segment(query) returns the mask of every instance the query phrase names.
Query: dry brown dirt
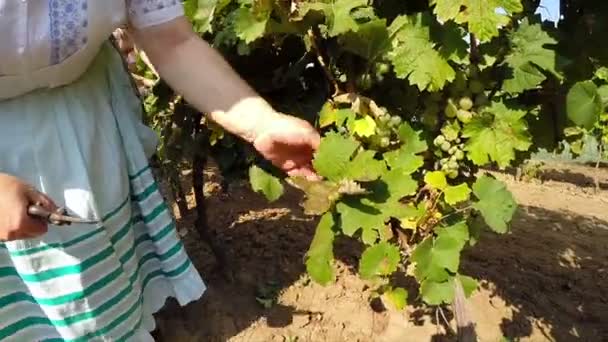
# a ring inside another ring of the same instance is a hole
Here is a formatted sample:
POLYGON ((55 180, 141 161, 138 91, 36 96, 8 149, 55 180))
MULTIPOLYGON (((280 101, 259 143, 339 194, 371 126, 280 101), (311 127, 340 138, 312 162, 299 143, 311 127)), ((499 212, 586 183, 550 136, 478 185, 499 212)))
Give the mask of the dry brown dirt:
MULTIPOLYGON (((353 274, 361 247, 351 241, 339 241, 336 252, 339 272, 337 283, 323 287, 310 282, 305 274, 303 258, 314 232, 315 221, 304 215, 299 206, 301 195, 290 190, 281 201, 270 205, 260 196, 251 192, 246 183, 235 184, 225 193, 217 192, 213 182, 209 182, 207 203, 210 231, 228 255, 227 277, 215 268, 216 262, 205 243, 201 242, 190 217, 178 218, 188 252, 208 283, 209 289, 201 300, 183 309, 168 308, 159 317, 163 341, 230 341, 241 342, 276 341, 280 342, 327 341, 454 341, 452 316, 447 307, 441 313, 415 300, 415 290, 409 296, 414 299, 405 312, 374 310, 367 285, 353 274)), ((480 341, 545 341, 608 341, 608 170, 568 165, 546 165, 539 176, 542 181, 517 182, 508 174, 495 174, 509 185, 520 205, 510 233, 504 237, 486 233, 479 244, 467 251, 463 259, 462 272, 482 280, 482 286, 468 301, 480 341), (604 189, 594 190, 596 178, 604 189)), ((402 281, 407 288, 416 289, 405 276, 402 281)))

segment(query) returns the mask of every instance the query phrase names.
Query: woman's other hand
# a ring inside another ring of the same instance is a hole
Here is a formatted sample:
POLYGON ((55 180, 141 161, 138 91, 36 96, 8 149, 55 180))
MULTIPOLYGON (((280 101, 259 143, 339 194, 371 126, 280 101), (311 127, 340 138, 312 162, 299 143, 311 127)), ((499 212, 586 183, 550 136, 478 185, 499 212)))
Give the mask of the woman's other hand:
POLYGON ((48 228, 47 223, 39 219, 32 217, 28 214, 28 209, 31 204, 38 204, 48 210, 53 211, 58 209, 51 199, 36 190, 31 186, 12 176, 4 174, 0 174, 0 241, 10 241, 35 238, 45 234, 48 228))
POLYGON ((316 179, 317 177, 312 166, 312 162, 313 156, 320 143, 320 137, 317 131, 306 121, 290 116, 279 114, 265 121, 265 125, 261 126, 256 133, 253 142, 254 147, 260 152, 262 156, 284 171, 290 176, 299 176, 311 179, 316 179))

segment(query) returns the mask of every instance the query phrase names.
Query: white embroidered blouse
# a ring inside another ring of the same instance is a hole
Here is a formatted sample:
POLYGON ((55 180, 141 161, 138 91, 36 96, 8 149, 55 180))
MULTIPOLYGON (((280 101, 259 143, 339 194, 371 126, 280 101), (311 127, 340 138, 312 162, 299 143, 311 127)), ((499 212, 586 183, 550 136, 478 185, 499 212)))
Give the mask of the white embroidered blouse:
POLYGON ((169 21, 183 15, 181 0, 0 0, 0 100, 22 95, 37 88, 62 86, 73 81, 84 72, 99 50, 102 45, 116 28, 128 24, 137 28, 143 28, 169 21))

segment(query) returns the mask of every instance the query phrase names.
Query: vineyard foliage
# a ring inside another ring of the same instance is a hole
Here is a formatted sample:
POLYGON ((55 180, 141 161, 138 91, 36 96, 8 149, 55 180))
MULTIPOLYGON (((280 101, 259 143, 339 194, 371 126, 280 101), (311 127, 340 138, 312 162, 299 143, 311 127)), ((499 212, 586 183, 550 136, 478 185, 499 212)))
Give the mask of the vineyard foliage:
MULTIPOLYGON (((366 246, 357 271, 375 287, 377 295, 398 308, 404 307, 409 293, 391 282, 394 272, 402 271, 418 280, 420 297, 431 306, 454 301, 454 284, 459 281, 468 295, 478 287, 476 281, 460 272, 461 251, 477 242, 483 228, 500 234, 507 233, 517 205, 505 185, 483 171, 490 167, 505 168, 521 164, 536 148, 560 149, 560 141, 567 141, 577 155, 592 147, 603 154, 608 143, 608 55, 599 40, 608 22, 608 7, 600 1, 571 2, 561 23, 542 22, 536 13, 538 1, 519 0, 185 0, 184 5, 196 31, 226 55, 229 60, 246 67, 258 57, 268 69, 261 82, 276 85, 270 74, 295 72, 305 94, 311 94, 310 84, 326 89, 325 95, 310 95, 322 100, 315 117, 308 116, 324 134, 312 165, 323 181, 292 178, 284 180, 305 193, 305 213, 321 217, 305 260, 310 277, 322 285, 335 281, 333 243, 341 235, 359 240, 366 246), (584 7, 592 18, 577 9, 584 7), (312 77, 323 82, 306 81, 312 77)), ((163 142, 159 156, 169 165, 188 155, 214 152, 218 158, 244 159, 243 166, 257 160, 233 139, 211 124, 196 130, 200 116, 188 115, 187 105, 159 82, 145 100, 150 119, 159 130, 163 142)), ((252 187, 274 201, 283 194, 283 182, 271 175, 274 171, 262 164, 248 170, 252 187)), ((147 68, 140 63, 139 74, 145 74, 147 68)))

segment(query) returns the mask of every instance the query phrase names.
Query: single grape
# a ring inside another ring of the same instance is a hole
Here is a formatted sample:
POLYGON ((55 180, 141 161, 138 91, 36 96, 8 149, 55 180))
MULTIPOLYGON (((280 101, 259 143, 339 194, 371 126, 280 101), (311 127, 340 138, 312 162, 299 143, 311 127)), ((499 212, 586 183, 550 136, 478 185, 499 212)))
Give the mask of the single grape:
POLYGON ((449 179, 453 179, 457 178, 459 173, 458 172, 457 170, 454 170, 450 171, 447 175, 447 176, 449 179))
POLYGON ((461 150, 457 150, 455 154, 454 153, 454 158, 455 156, 456 160, 460 161, 464 159, 464 155, 465 156, 463 151, 461 150))
POLYGON ((387 63, 379 63, 376 65, 376 69, 379 74, 385 74, 389 72, 390 70, 390 65, 387 63))
POLYGON ((448 151, 450 155, 454 155, 456 152, 457 150, 458 152, 458 148, 457 146, 453 146, 448 150, 450 151, 448 151))
POLYGON ((456 144, 461 144, 461 138, 457 138, 455 141, 456 144))
POLYGON ((442 151, 447 152, 448 152, 451 147, 451 144, 447 141, 446 141, 442 143, 440 147, 442 151))
POLYGON ((380 146, 383 148, 387 148, 390 144, 390 139, 387 137, 382 137, 380 141, 380 146))
POLYGON ((399 126, 402 122, 402 121, 401 117, 397 116, 392 116, 389 122, 389 126, 391 127, 395 127, 399 126))
POLYGON ((441 146, 446 140, 444 136, 442 135, 440 135, 436 137, 434 141, 435 146, 441 146))
POLYGON ((448 99, 444 112, 447 118, 453 118, 457 116, 458 109, 454 103, 452 99, 448 99))
POLYGON ((465 124, 471 121, 472 117, 473 117, 472 113, 466 110, 461 110, 458 110, 457 115, 458 119, 463 123, 465 124))
POLYGON ((449 164, 448 162, 448 167, 453 170, 457 170, 459 167, 458 163, 456 161, 452 160, 450 160, 449 164))
POLYGON ((459 107, 464 110, 469 110, 473 107, 473 103, 470 97, 465 97, 467 96, 463 97, 459 100, 459 107))
POLYGON ((391 119, 390 115, 387 114, 383 114, 378 118, 379 122, 383 124, 387 124, 390 120, 391 119))

